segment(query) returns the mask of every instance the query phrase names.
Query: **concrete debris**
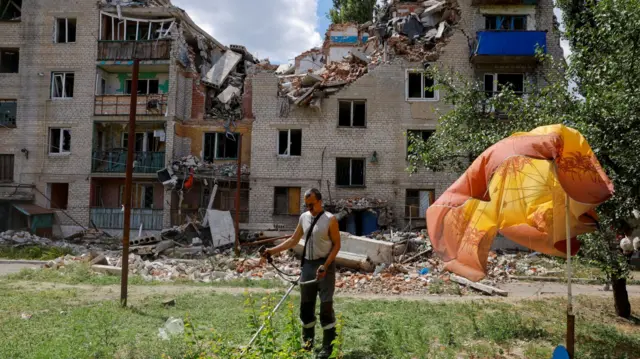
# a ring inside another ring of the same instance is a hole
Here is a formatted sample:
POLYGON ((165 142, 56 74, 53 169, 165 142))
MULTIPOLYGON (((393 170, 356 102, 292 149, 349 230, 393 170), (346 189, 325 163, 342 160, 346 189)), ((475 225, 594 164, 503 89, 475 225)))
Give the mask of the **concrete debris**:
POLYGON ((354 198, 340 199, 336 200, 329 203, 330 205, 335 207, 338 211, 345 208, 350 209, 364 209, 386 207, 387 205, 387 201, 380 199, 372 198, 356 197, 352 197, 354 198))
POLYGON ((219 87, 222 85, 229 75, 243 58, 243 55, 240 54, 233 51, 226 51, 220 59, 216 62, 208 73, 207 72, 206 80, 213 85, 219 87))
POLYGON ((239 87, 229 86, 217 96, 217 98, 222 104, 227 105, 234 99, 241 95, 241 91, 239 87))
POLYGON ((295 71, 295 66, 292 64, 282 64, 276 69, 275 73, 279 75, 290 75, 294 73, 295 71))
POLYGON ((185 326, 183 320, 179 318, 170 317, 165 323, 163 327, 159 329, 158 337, 164 340, 169 340, 171 336, 180 335, 184 333, 185 326))

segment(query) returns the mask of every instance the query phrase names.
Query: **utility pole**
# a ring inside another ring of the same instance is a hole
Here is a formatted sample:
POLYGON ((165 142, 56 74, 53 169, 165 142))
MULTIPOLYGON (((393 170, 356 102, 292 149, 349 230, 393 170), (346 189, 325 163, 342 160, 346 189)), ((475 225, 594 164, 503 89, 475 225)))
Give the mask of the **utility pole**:
POLYGON ((241 171, 242 135, 238 134, 237 138, 238 144, 237 169, 237 186, 235 202, 235 221, 236 233, 234 251, 236 256, 239 256, 240 252, 239 233, 240 229, 239 228, 240 199, 241 181, 241 171))
POLYGON ((129 248, 130 227, 131 207, 132 180, 133 172, 135 133, 135 125, 137 105, 138 80, 139 76, 139 59, 134 59, 131 87, 130 106, 127 148, 127 152, 126 173, 124 195, 124 217, 122 267, 121 280, 121 304, 123 308, 127 306, 129 248))

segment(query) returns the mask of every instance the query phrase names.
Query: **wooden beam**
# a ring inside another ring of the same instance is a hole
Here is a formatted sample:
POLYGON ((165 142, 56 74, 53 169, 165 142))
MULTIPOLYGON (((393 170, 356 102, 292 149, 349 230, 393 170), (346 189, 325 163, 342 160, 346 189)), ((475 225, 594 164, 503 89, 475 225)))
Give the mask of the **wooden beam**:
POLYGON ((450 275, 450 279, 455 282, 472 288, 490 295, 498 295, 506 297, 508 296, 508 292, 491 286, 473 282, 465 278, 464 278, 454 274, 450 275))

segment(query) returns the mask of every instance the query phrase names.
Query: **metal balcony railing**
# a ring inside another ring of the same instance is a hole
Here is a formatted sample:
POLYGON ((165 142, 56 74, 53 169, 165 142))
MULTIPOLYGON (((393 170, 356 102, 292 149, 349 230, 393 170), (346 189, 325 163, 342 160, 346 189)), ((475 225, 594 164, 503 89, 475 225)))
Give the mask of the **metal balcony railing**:
MULTIPOLYGON (((92 158, 92 172, 97 173, 124 173, 126 169, 126 165, 127 153, 126 149, 115 149, 107 151, 94 151, 92 158)), ((161 169, 165 168, 165 152, 134 152, 134 164, 133 173, 154 173, 161 169)))
MULTIPOLYGON (((92 221, 98 228, 105 229, 122 229, 124 226, 124 213, 121 208, 91 208, 90 211, 92 221)), ((163 209, 132 209, 130 223, 132 229, 136 229, 139 228, 141 223, 143 224, 143 228, 149 230, 161 230, 163 227, 163 209)))

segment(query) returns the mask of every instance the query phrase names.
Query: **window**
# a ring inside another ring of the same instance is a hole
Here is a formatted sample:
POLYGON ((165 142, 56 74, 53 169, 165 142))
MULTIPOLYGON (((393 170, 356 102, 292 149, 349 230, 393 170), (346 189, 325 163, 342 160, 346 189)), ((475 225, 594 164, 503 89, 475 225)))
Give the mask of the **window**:
POLYGON ((289 130, 282 130, 278 132, 278 155, 283 156, 301 156, 301 152, 302 130, 291 129, 289 130))
POLYGON ((15 100, 0 100, 0 127, 16 127, 17 101, 15 100))
POLYGON ((410 218, 424 218, 426 213, 427 208, 435 201, 435 190, 430 190, 406 189, 405 206, 405 217, 410 218))
POLYGON ((55 39, 55 43, 72 43, 76 42, 76 19, 64 18, 56 18, 55 39))
POLYGON ((340 127, 366 127, 366 102, 362 100, 350 101, 346 101, 340 100, 339 103, 339 114, 338 114, 340 127))
POLYGON ((524 93, 524 74, 484 74, 484 90, 488 97, 492 97, 496 93, 500 92, 503 88, 510 87, 517 95, 522 96, 524 93))
POLYGON ((274 192, 274 214, 281 215, 299 215, 301 206, 300 204, 301 198, 301 187, 275 187, 274 192))
POLYGON ((361 158, 336 158, 336 186, 365 186, 365 159, 361 158))
MULTIPOLYGON (((154 197, 154 185, 150 184, 135 184, 135 182, 132 186, 131 208, 142 209, 153 209, 154 197)), ((120 191, 119 200, 122 206, 124 204, 124 185, 120 185, 120 191)))
POLYGON ((20 21, 21 17, 22 0, 0 0, 0 21, 20 21))
POLYGON ((51 128, 49 135, 49 154, 59 154, 70 153, 71 129, 51 128))
POLYGON ((51 98, 73 98, 74 80, 74 73, 62 72, 53 72, 52 75, 52 83, 51 98))
POLYGON ((429 74, 422 71, 407 70, 406 77, 406 99, 409 101, 417 101, 422 100, 429 101, 433 101, 437 100, 437 92, 433 87, 435 84, 434 79, 429 76, 429 74))
POLYGON ((48 183, 48 189, 50 201, 50 208, 55 209, 61 209, 66 210, 68 206, 69 183, 48 183))
MULTIPOLYGON (((145 79, 143 80, 138 80, 138 86, 137 93, 142 95, 155 94, 159 94, 159 80, 155 79, 145 79)), ((126 80, 126 94, 131 94, 131 90, 132 80, 126 80)))
MULTIPOLYGON (((156 151, 158 144, 155 140, 153 132, 136 132, 135 135, 134 152, 145 152, 156 151)), ((122 148, 128 149, 128 132, 122 133, 121 144, 122 148)))
POLYGON ((14 155, 10 154, 0 154, 0 182, 13 182, 14 160, 14 155))
POLYGON ((485 30, 509 30, 513 31, 526 30, 527 28, 527 15, 490 15, 485 17, 485 30))
POLYGON ((411 143, 410 140, 413 137, 417 137, 423 140, 423 141, 427 141, 435 131, 431 130, 408 130, 407 133, 407 156, 413 153, 409 151, 409 148, 411 143))
POLYGON ((237 140, 240 133, 230 134, 219 132, 221 133, 205 133, 204 144, 204 161, 212 162, 215 159, 220 159, 224 160, 231 159, 237 159, 239 149, 237 140))
POLYGON ((0 73, 19 73, 19 49, 15 49, 1 48, 0 51, 0 73))

